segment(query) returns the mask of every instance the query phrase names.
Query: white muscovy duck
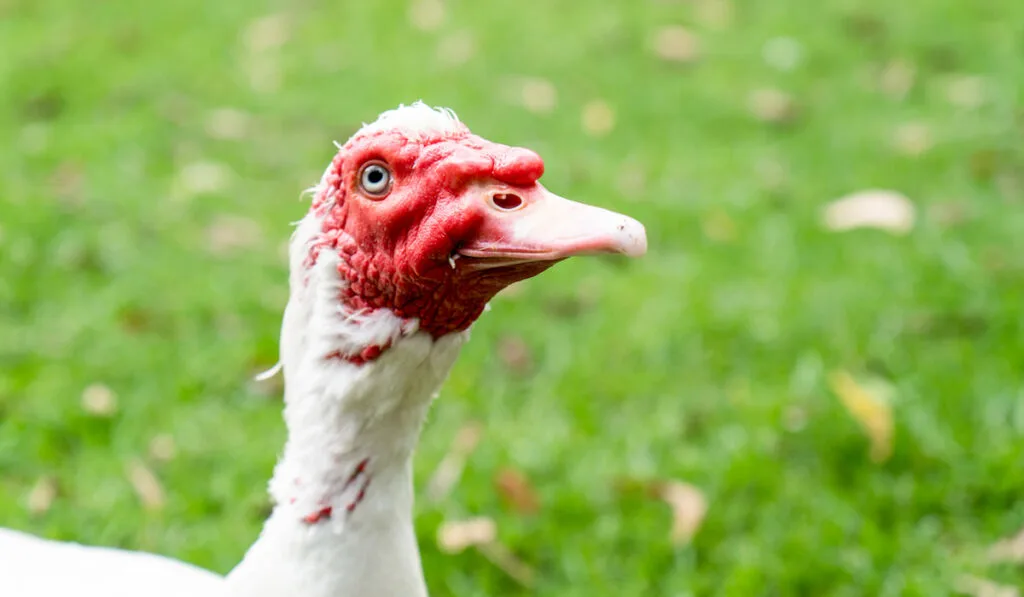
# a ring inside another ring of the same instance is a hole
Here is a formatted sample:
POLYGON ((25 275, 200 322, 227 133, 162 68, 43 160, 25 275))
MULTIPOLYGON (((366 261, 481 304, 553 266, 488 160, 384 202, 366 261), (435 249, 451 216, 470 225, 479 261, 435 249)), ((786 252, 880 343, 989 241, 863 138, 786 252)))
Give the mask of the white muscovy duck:
POLYGON ((238 566, 225 577, 157 555, 43 540, 14 531, 0 531, 0 593, 3 597, 128 596, 363 597, 425 597, 426 591, 412 520, 413 492, 411 458, 428 408, 468 336, 468 329, 497 291, 575 254, 609 252, 639 257, 647 249, 644 227, 632 218, 555 196, 537 182, 544 170, 541 158, 530 150, 493 143, 471 133, 452 113, 418 103, 383 113, 342 146, 316 188, 311 209, 295 230, 290 247, 290 294, 281 331, 281 363, 286 381, 284 414, 289 436, 269 487, 275 506, 259 537, 238 566))

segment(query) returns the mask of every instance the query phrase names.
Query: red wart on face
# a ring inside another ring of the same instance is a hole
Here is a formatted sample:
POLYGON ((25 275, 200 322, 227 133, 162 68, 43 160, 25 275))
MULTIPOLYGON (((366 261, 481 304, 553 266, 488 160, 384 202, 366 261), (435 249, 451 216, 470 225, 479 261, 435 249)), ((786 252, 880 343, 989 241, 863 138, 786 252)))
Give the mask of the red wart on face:
POLYGON ((633 218, 556 196, 537 182, 544 172, 544 161, 532 150, 495 143, 474 135, 451 115, 419 104, 389 112, 357 133, 338 151, 314 198, 313 213, 323 218, 321 233, 311 252, 309 264, 325 249, 340 255, 339 273, 347 283, 340 299, 351 309, 390 309, 399 317, 419 320, 419 327, 436 337, 467 328, 481 313, 487 301, 506 285, 538 274, 560 260, 578 254, 611 253, 639 256, 647 249, 643 226, 633 218))

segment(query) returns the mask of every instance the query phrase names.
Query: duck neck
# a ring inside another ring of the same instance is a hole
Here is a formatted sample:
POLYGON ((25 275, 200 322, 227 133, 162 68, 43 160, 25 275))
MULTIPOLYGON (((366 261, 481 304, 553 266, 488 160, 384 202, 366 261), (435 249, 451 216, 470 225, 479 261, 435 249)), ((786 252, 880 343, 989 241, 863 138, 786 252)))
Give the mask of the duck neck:
POLYGON ((289 435, 269 488, 275 507, 256 542, 228 577, 229 595, 329 597, 426 596, 426 590, 413 525, 412 455, 429 405, 451 367, 466 336, 461 332, 436 339, 385 311, 357 317, 339 312, 334 292, 325 293, 334 301, 297 300, 293 283, 293 299, 286 310, 282 336, 282 361, 285 378, 285 419, 289 435), (359 354, 371 346, 388 347, 375 359, 363 362, 348 355, 359 354))

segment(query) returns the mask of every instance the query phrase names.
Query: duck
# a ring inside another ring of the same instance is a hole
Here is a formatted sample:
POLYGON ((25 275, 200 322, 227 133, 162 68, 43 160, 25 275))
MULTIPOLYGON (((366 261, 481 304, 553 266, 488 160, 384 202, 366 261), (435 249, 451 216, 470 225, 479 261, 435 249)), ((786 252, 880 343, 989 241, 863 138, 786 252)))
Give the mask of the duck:
POLYGON ((426 597, 427 589, 414 530, 413 456, 428 410, 471 333, 470 329, 498 292, 573 256, 610 253, 639 258, 647 249, 644 225, 628 216, 556 195, 538 182, 544 172, 543 158, 529 149, 496 143, 473 134, 452 111, 418 102, 389 110, 358 130, 337 152, 313 191, 309 210, 295 228, 289 244, 289 295, 280 330, 280 372, 284 377, 284 419, 288 434, 268 488, 274 506, 255 542, 226 576, 156 554, 50 540, 0 528, 0 595, 7 597, 178 597, 182 596, 311 597, 426 597))

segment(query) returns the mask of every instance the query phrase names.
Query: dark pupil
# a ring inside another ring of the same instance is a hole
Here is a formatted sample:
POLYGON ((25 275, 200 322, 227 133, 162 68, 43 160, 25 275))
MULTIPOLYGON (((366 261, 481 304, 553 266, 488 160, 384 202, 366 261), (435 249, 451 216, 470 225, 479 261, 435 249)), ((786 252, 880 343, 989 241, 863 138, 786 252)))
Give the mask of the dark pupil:
POLYGON ((367 178, 368 182, 372 184, 376 184, 382 182, 384 178, 384 174, 381 168, 371 168, 367 173, 367 178))

